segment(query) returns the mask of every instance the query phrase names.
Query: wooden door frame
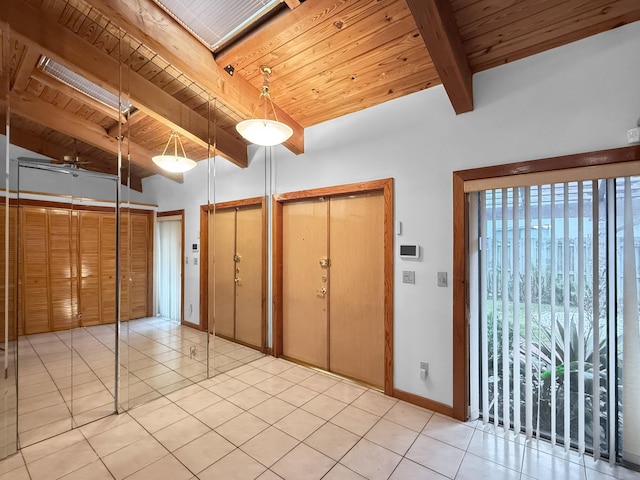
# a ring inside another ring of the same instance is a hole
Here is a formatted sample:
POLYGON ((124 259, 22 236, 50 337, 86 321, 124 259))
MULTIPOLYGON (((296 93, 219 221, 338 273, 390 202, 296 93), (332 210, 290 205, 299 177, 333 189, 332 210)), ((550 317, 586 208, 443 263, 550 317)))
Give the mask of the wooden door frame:
POLYGON ((209 302, 208 276, 209 272, 208 266, 209 222, 209 211, 254 206, 260 206, 262 213, 262 270, 261 333, 261 350, 264 354, 267 350, 266 343, 266 310, 267 274, 267 242, 266 235, 267 221, 266 202, 264 196, 260 196, 211 204, 201 205, 200 210, 200 303, 200 313, 199 324, 188 324, 203 331, 208 329, 208 317, 207 317, 209 302))
POLYGON ((453 172, 453 373, 453 417, 459 420, 466 420, 468 415, 469 395, 469 355, 466 313, 468 257, 468 206, 466 198, 465 182, 531 174, 548 174, 550 181, 554 181, 553 176, 562 170, 590 169, 640 160, 640 146, 632 146, 556 157, 457 171, 453 172))
MULTIPOLYGON (((181 225, 181 247, 180 270, 181 281, 180 316, 180 323, 185 325, 184 314, 184 287, 185 283, 184 278, 185 249, 185 232, 184 209, 177 210, 161 212, 157 212, 156 219, 166 217, 172 217, 179 216, 181 225)), ((155 311, 155 304, 154 309, 155 311)))
POLYGON ((394 178, 376 180, 272 195, 273 219, 273 255, 272 274, 273 303, 272 346, 272 355, 276 357, 282 356, 283 352, 283 207, 285 203, 316 198, 371 192, 382 192, 384 200, 384 239, 383 244, 384 266, 384 393, 392 397, 394 380, 393 376, 394 360, 393 353, 394 323, 393 319, 394 281, 394 213, 393 203, 394 193, 394 178))

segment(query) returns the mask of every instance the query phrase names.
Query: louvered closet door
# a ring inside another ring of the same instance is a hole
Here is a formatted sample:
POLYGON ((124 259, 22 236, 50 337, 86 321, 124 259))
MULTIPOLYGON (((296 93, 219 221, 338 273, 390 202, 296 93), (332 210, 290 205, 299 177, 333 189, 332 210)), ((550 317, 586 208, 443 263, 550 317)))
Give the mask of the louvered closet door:
POLYGON ((48 248, 47 211, 42 207, 20 207, 21 222, 22 267, 22 293, 21 297, 25 330, 26 334, 46 332, 50 330, 49 315, 49 298, 48 265, 47 256, 48 248))
POLYGON ((214 261, 214 310, 215 334, 231 339, 235 338, 235 271, 236 265, 234 261, 235 249, 235 221, 236 213, 235 209, 224 209, 215 211, 215 220, 212 224, 214 243, 214 251, 212 257, 214 261))
POLYGON ((79 311, 81 315, 80 320, 80 326, 87 326, 100 324, 100 255, 100 213, 83 211, 78 213, 79 217, 79 243, 80 297, 79 311))
POLYGON ((330 371, 363 381, 379 388, 384 387, 384 262, 383 250, 384 230, 384 195, 380 192, 356 196, 330 198, 330 255, 331 259, 330 276, 330 371))
POLYGON ((130 255, 129 230, 130 232, 130 214, 126 212, 121 214, 120 223, 120 253, 119 251, 120 263, 121 290, 120 297, 120 319, 124 321, 131 319, 130 305, 131 287, 130 255))
POLYGON ((48 216, 49 246, 48 256, 50 307, 51 326, 53 330, 64 330, 78 326, 77 314, 77 305, 73 303, 77 298, 73 291, 77 284, 77 270, 74 270, 75 264, 74 258, 76 251, 74 244, 76 240, 72 226, 72 211, 68 209, 48 209, 48 216))
POLYGON ((263 259, 262 246, 263 242, 262 215, 262 205, 239 208, 236 214, 236 253, 239 260, 236 264, 236 298, 235 337, 238 341, 258 348, 262 348, 263 326, 263 259))
POLYGON ((322 293, 322 289, 326 287, 327 269, 320 266, 320 259, 328 258, 327 232, 328 222, 328 202, 317 200, 286 203, 283 207, 283 354, 290 358, 326 369, 328 368, 328 320, 327 295, 322 293))
POLYGON ((116 281, 116 219, 114 213, 105 213, 101 215, 100 256, 100 275, 101 297, 101 323, 115 323, 116 281))
MULTIPOLYGON (((2 207, 0 209, 0 312, 4 312, 8 309, 9 329, 9 340, 15 340, 16 304, 16 298, 15 294, 17 286, 17 245, 15 245, 15 238, 17 218, 17 207, 2 207), (9 261, 8 304, 5 303, 5 242, 9 241, 9 261), (8 240, 5 234, 5 220, 8 211, 9 217, 9 235, 8 240)), ((5 336, 4 328, 0 328, 0 341, 5 341, 5 336)), ((20 326, 17 333, 22 336, 22 326, 20 326)))

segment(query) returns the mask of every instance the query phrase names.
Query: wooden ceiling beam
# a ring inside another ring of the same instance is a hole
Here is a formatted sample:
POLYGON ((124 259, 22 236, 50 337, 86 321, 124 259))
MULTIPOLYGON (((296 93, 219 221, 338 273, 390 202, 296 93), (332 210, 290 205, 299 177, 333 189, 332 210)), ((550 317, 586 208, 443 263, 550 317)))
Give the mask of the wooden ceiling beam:
MULTIPOLYGON (((144 44, 197 83, 201 87, 246 118, 250 118, 259 99, 259 89, 240 76, 230 76, 214 59, 212 53, 190 33, 151 0, 84 0, 90 5, 104 15, 116 25, 144 44)), ((295 154, 304 153, 304 128, 283 110, 275 105, 276 112, 279 120, 287 124, 294 130, 294 134, 284 145, 295 154)))
MULTIPOLYGON (((35 134, 19 128, 11 127, 10 134, 10 141, 12 145, 18 146, 53 159, 60 159, 65 155, 69 154, 69 150, 63 146, 35 134)), ((130 188, 142 193, 142 183, 141 178, 131 174, 131 181, 130 188)), ((93 164, 98 165, 102 162, 86 155, 82 155, 83 161, 88 161, 93 164)), ((128 176, 124 174, 120 182, 126 186, 127 184, 128 176)), ((91 170, 100 172, 113 174, 114 173, 100 170, 91 170)))
MULTIPOLYGON (((76 98, 77 99, 91 108, 114 120, 119 121, 120 117, 116 110, 98 101, 91 97, 80 92, 66 84, 54 78, 39 70, 37 70, 32 73, 31 78, 52 89, 62 93, 72 98, 76 98)), ((24 91, 26 88, 16 88, 16 90, 24 91)))
MULTIPOLYGON (((123 132, 127 132, 130 128, 142 119, 146 118, 146 114, 140 110, 135 110, 133 113, 129 114, 126 123, 126 127, 123 123, 123 132)), ((113 138, 117 138, 120 133, 120 122, 116 122, 107 130, 107 134, 113 138)))
POLYGON ((41 55, 35 48, 27 46, 24 54, 20 62, 13 84, 10 88, 13 89, 22 90, 26 89, 29 79, 36 67, 41 55))
POLYGON ((449 0, 406 0, 422 37, 455 111, 458 115, 473 110, 472 74, 457 25, 452 7, 449 0))
MULTIPOLYGON (((118 155, 118 141, 114 138, 109 136, 106 131, 94 123, 60 109, 52 104, 23 92, 13 91, 11 97, 11 110, 18 115, 74 138, 107 152, 118 155)), ((170 174, 153 163, 151 159, 153 153, 130 141, 128 146, 132 162, 149 171, 160 174, 178 182, 182 182, 183 176, 179 174, 170 174)))
POLYGON ((288 7, 292 10, 296 8, 301 4, 299 0, 284 0, 288 7))
MULTIPOLYGON (((40 49, 43 53, 66 66, 89 80, 117 95, 119 84, 118 72, 120 68, 119 62, 111 56, 79 38, 70 30, 43 17, 40 12, 27 4, 17 5, 12 1, 7 9, 0 10, 0 19, 6 16, 12 27, 12 34, 18 37, 28 45, 40 49)), ((208 120, 185 105, 174 97, 132 70, 123 70, 128 78, 123 81, 128 83, 130 100, 139 109, 202 147, 208 146, 209 132, 208 120)), ((216 132, 217 148, 219 154, 240 167, 246 167, 248 163, 247 145, 222 129, 216 132)))

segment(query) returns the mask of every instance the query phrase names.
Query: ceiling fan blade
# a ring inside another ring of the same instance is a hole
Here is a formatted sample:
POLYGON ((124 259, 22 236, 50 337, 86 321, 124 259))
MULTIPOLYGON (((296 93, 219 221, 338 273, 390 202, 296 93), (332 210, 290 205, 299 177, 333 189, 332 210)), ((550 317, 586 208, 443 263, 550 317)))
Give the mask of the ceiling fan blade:
POLYGON ((26 161, 34 163, 39 163, 50 164, 52 160, 48 159, 39 158, 27 157, 18 157, 17 160, 20 161, 26 161))

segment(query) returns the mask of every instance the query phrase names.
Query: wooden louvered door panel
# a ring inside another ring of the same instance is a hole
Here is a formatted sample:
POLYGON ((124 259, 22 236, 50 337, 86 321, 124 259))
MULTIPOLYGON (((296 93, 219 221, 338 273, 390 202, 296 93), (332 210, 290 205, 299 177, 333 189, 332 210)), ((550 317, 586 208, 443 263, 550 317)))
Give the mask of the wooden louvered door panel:
POLYGON ((63 330, 76 327, 78 323, 76 315, 77 306, 73 301, 78 298, 73 292, 77 278, 77 271, 74 271, 75 264, 74 257, 76 250, 74 246, 75 239, 73 235, 72 220, 72 211, 67 209, 48 209, 48 245, 49 299, 51 326, 53 330, 63 330))
POLYGON ((214 242, 213 268, 214 274, 214 320, 215 334, 232 339, 235 335, 235 271, 236 265, 234 261, 235 249, 235 221, 236 213, 235 209, 224 209, 215 211, 215 221, 211 222, 212 226, 214 242))
POLYGON ((23 267, 21 273, 22 279, 21 306, 23 314, 25 334, 40 333, 50 331, 51 327, 49 320, 49 291, 47 254, 48 250, 47 210, 45 208, 24 206, 20 207, 21 243, 22 248, 21 257, 23 267))
POLYGON ((283 355, 324 369, 328 369, 328 319, 327 296, 320 290, 327 287, 327 269, 321 266, 319 260, 328 257, 328 201, 312 200, 287 203, 283 208, 283 355))
POLYGON ((80 294, 79 311, 81 313, 80 326, 96 325, 100 323, 100 245, 100 213, 83 211, 79 215, 79 246, 80 294))
POLYGON ((21 325, 16 331, 16 296, 17 280, 16 276, 17 272, 17 247, 15 239, 17 219, 17 209, 14 207, 7 207, 4 205, 0 207, 0 313, 3 317, 0 321, 2 328, 0 328, 0 341, 5 341, 4 316, 5 310, 8 309, 9 330, 9 340, 16 340, 16 334, 23 334, 21 325), (9 276, 7 284, 5 286, 5 248, 7 240, 9 243, 9 276), (5 234, 5 223, 8 209, 9 217, 9 237, 7 238, 5 234), (5 293, 8 286, 8 303, 5 303, 5 293))
POLYGON ((131 214, 131 262, 132 284, 130 293, 131 315, 131 319, 140 318, 147 316, 148 298, 148 276, 150 240, 149 227, 150 229, 149 218, 148 214, 131 214))
POLYGON ((120 319, 125 321, 131 318, 130 309, 130 298, 131 282, 129 281, 131 277, 130 266, 130 245, 129 241, 130 217, 130 213, 122 213, 120 219, 120 269, 121 288, 120 297, 120 319))
POLYGON ((109 213, 105 213, 101 215, 100 236, 100 275, 101 297, 101 324, 114 323, 116 319, 116 258, 116 219, 115 214, 109 213))
POLYGON ((235 333, 236 340, 257 348, 262 348, 263 342, 263 250, 262 205, 238 208, 236 219, 236 252, 238 256, 237 270, 236 295, 235 333))

